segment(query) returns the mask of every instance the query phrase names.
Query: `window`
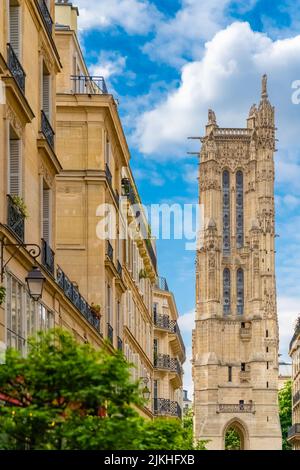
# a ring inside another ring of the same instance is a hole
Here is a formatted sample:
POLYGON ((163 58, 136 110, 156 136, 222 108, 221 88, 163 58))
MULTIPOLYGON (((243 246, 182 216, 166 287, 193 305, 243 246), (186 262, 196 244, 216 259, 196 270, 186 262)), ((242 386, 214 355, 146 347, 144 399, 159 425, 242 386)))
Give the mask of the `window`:
POLYGON ((266 384, 266 388, 269 388, 269 382, 267 380, 266 384))
POLYGON ((229 366, 228 369, 228 382, 232 382, 232 366, 229 366))
POLYGON ((246 371, 246 363, 241 363, 241 371, 244 372, 246 371))
POLYGON ((267 329, 266 331, 266 338, 270 337, 269 336, 269 333, 267 329))
POLYGON ((111 319, 112 321, 111 314, 112 316, 111 307, 111 288, 109 284, 107 284, 106 291, 106 301, 107 319, 107 323, 111 325, 112 325, 111 319))
POLYGON ((117 336, 120 337, 121 337, 121 304, 120 299, 117 303, 117 326, 116 324, 117 330, 117 336))
POLYGON ((9 42, 12 48, 18 59, 20 60, 21 45, 20 42, 20 7, 21 6, 13 4, 16 2, 10 1, 9 10, 9 42))
POLYGON ((244 216, 243 212, 244 208, 243 209, 244 204, 243 185, 243 174, 240 170, 236 174, 236 244, 237 248, 243 248, 244 232, 244 219, 243 221, 244 216))
POLYGON ((270 352, 269 351, 268 345, 266 348, 266 353, 270 352))
POLYGON ((244 311, 244 273, 243 269, 238 269, 237 272, 237 313, 241 315, 243 315, 244 311))
POLYGON ((223 179, 222 183, 223 191, 223 252, 228 254, 230 251, 230 177, 229 173, 226 169, 223 173, 223 179))
POLYGON ((269 368, 269 362, 266 363, 267 371, 269 368))
POLYGON ((154 400, 157 400, 158 396, 158 380, 154 380, 154 391, 153 389, 154 395, 154 400))
POLYGON ((154 361, 157 358, 158 354, 158 339, 156 338, 154 338, 154 343, 153 341, 154 348, 153 346, 154 354, 154 361))
POLYGON ((44 63, 43 64, 42 85, 42 109, 44 112, 48 120, 51 121, 51 76, 48 71, 44 63))
POLYGON ((45 182, 43 186, 42 197, 42 215, 43 219, 42 230, 42 238, 46 241, 48 245, 51 245, 51 194, 51 190, 46 187, 45 186, 45 182))
POLYGON ((241 328, 244 329, 245 329, 245 322, 241 322, 241 328))
POLYGON ((28 337, 33 336, 36 332, 41 330, 45 331, 54 327, 54 314, 42 304, 34 301, 30 297, 24 285, 13 276, 7 273, 6 314, 7 323, 6 324, 7 346, 19 350, 22 354, 26 354, 26 344, 28 337))
POLYGON ((8 167, 9 175, 8 181, 9 183, 9 194, 13 196, 16 195, 21 196, 21 142, 16 135, 10 126, 9 135, 9 169, 8 167))
POLYGON ((223 313, 226 315, 230 314, 231 304, 231 289, 230 270, 226 267, 223 272, 223 313))

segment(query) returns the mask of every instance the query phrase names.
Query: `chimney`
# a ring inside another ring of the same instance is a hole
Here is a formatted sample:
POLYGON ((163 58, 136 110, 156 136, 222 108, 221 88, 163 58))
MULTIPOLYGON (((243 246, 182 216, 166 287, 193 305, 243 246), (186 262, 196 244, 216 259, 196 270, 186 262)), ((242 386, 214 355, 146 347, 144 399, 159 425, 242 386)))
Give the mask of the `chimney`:
POLYGON ((77 7, 73 5, 71 1, 65 0, 56 0, 55 5, 55 20, 56 24, 64 26, 68 26, 69 28, 77 33, 77 17, 79 16, 79 12, 77 7))

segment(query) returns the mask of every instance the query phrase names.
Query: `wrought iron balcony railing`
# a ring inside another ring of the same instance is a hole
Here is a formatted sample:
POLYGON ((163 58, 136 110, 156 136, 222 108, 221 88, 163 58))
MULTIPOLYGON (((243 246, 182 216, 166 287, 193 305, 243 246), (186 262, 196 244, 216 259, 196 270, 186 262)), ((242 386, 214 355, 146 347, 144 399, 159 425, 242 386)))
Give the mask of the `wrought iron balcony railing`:
POLYGON ((181 365, 177 358, 173 358, 168 355, 162 354, 158 354, 154 359, 154 367, 157 369, 163 369, 175 372, 179 375, 183 374, 182 373, 182 370, 181 365))
POLYGON ((107 163, 105 165, 105 172, 106 178, 110 186, 112 186, 112 174, 109 167, 107 163))
POLYGON ((293 406, 295 406, 300 400, 300 390, 298 390, 293 396, 293 406))
POLYGON ((165 314, 164 315, 156 313, 158 312, 154 310, 154 325, 158 328, 166 330, 173 334, 176 334, 181 345, 182 350, 185 355, 185 348, 183 340, 181 334, 180 329, 176 320, 170 320, 169 316, 165 314))
POLYGON ((49 121, 44 111, 42 109, 41 114, 41 130, 48 143, 50 147, 54 150, 54 138, 55 134, 49 121))
POLYGON ((122 340, 118 335, 117 340, 117 347, 118 351, 121 351, 122 353, 123 349, 123 342, 122 340))
POLYGON ((182 415, 182 411, 180 406, 178 402, 163 398, 154 398, 153 403, 154 401, 154 414, 158 416, 166 416, 177 417, 181 419, 182 415))
POLYGON ((156 281, 156 287, 164 291, 169 292, 169 290, 166 278, 162 277, 158 277, 156 281))
POLYGON ((113 327, 109 324, 111 323, 107 323, 107 336, 108 340, 112 343, 110 344, 113 344, 113 327))
POLYGON ((127 178, 123 178, 122 181, 122 190, 123 196, 126 196, 131 204, 133 205, 137 203, 138 201, 135 192, 131 183, 129 179, 127 178))
POLYGON ((42 241, 42 263, 44 267, 48 270, 48 272, 54 276, 55 268, 55 254, 54 252, 49 245, 43 238, 42 241))
POLYGON ((25 230, 25 216, 21 211, 20 209, 15 203, 12 196, 8 195, 7 198, 7 225, 22 242, 24 242, 25 230))
POLYGON ((247 404, 241 403, 239 404, 218 404, 217 407, 217 413, 253 413, 255 412, 255 408, 253 403, 247 404))
POLYGON ((92 312, 91 308, 87 302, 84 298, 80 293, 77 287, 73 284, 59 266, 56 272, 56 279, 57 283, 63 290, 66 296, 73 304, 92 326, 100 332, 100 319, 92 312))
POLYGON ((71 77, 71 81, 73 85, 73 89, 74 93, 79 94, 84 94, 97 95, 108 94, 108 91, 105 80, 103 76, 86 76, 82 75, 78 76, 73 74, 71 77))
POLYGON ((13 48, 11 44, 9 42, 7 45, 7 49, 8 67, 10 71, 16 82, 23 94, 25 94, 25 84, 26 74, 13 48))
POLYGON ((295 423, 289 428, 288 433, 288 439, 290 439, 296 437, 300 439, 300 423, 295 423))
POLYGON ((45 24, 48 33, 52 38, 53 22, 52 18, 51 16, 47 5, 45 1, 46 0, 39 0, 39 5, 41 13, 42 18, 45 24))
POLYGON ((112 263, 114 260, 114 251, 112 246, 109 240, 106 240, 106 254, 107 256, 110 260, 112 263))

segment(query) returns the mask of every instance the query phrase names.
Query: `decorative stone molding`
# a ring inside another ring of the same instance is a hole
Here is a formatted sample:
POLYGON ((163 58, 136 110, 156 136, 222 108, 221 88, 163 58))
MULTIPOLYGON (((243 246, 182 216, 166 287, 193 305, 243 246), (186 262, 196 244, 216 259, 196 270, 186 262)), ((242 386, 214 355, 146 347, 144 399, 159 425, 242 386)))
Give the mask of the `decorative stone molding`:
POLYGON ((22 133, 23 133, 24 127, 21 121, 18 117, 17 115, 11 107, 7 104, 6 107, 6 117, 10 122, 12 126, 18 135, 20 138, 22 133))

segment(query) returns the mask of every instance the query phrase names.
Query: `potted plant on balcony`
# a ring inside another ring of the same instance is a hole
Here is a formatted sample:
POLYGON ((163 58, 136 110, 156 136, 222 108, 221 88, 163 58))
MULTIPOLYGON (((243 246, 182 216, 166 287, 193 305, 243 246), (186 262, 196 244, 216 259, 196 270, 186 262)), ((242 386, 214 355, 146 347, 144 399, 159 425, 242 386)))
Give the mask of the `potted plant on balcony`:
POLYGON ((23 198, 17 195, 13 195, 12 198, 12 200, 15 206, 17 207, 24 218, 28 218, 28 210, 23 198))
POLYGON ((147 273, 145 269, 141 269, 139 273, 139 280, 148 278, 148 277, 147 273))
POLYGON ((91 311, 99 320, 101 317, 101 306, 98 304, 96 304, 92 303, 91 306, 91 311))
POLYGON ((6 288, 4 286, 0 286, 0 306, 2 305, 5 299, 6 295, 6 288))

